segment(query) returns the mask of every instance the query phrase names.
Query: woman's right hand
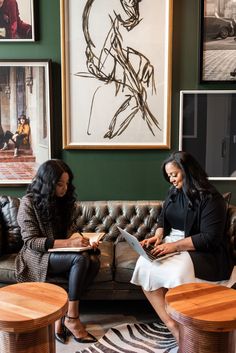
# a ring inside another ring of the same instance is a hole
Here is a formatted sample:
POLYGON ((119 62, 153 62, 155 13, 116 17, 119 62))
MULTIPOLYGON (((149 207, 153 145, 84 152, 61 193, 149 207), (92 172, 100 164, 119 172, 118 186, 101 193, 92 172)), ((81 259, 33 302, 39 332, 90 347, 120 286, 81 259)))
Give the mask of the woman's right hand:
POLYGON ((156 232, 155 236, 151 237, 152 238, 145 239, 139 243, 144 247, 147 247, 148 248, 152 243, 154 247, 155 246, 159 245, 162 241, 163 235, 163 228, 158 228, 156 232))
POLYGON ((148 248, 152 243, 156 242, 157 239, 156 236, 153 236, 153 237, 146 239, 143 240, 139 243, 143 246, 141 247, 146 247, 148 248))
POLYGON ((85 247, 90 245, 89 239, 80 235, 79 233, 73 233, 71 237, 67 240, 69 240, 69 247, 85 247))

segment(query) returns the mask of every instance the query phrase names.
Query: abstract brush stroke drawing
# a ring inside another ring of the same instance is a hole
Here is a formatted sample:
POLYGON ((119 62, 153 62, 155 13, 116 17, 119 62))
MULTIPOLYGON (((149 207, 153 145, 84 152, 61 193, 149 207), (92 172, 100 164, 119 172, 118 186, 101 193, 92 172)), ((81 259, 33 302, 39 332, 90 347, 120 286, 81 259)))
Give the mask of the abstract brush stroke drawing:
POLYGON ((90 16, 93 5, 98 0, 88 0, 85 5, 82 16, 83 33, 86 44, 86 48, 85 52, 87 72, 77 72, 75 75, 86 78, 93 78, 104 83, 93 90, 93 96, 91 100, 90 113, 88 119, 87 135, 91 135, 90 126, 93 112, 93 108, 97 93, 102 86, 111 84, 115 85, 115 95, 117 98, 121 92, 124 98, 111 118, 108 128, 103 137, 108 139, 112 139, 116 136, 121 135, 129 126, 131 122, 139 114, 146 123, 147 127, 153 136, 155 136, 155 128, 161 130, 158 120, 151 111, 148 104, 148 97, 147 88, 151 89, 151 95, 156 94, 154 74, 154 68, 147 56, 129 46, 125 45, 124 37, 125 33, 132 31, 136 26, 140 25, 141 21, 139 9, 139 3, 143 0, 116 0, 120 7, 117 9, 113 8, 112 11, 106 12, 110 23, 108 31, 105 35, 105 40, 101 43, 96 43, 91 36, 91 30, 94 24, 90 20, 90 16))

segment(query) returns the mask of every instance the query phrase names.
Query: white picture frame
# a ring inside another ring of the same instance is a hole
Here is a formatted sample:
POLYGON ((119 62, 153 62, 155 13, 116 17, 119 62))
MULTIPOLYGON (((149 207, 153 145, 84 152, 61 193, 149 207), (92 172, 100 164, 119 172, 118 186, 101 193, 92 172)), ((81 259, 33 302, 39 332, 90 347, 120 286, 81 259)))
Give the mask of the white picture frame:
POLYGON ((0 185, 17 186, 15 185, 29 184, 34 176, 40 164, 51 158, 51 60, 0 60, 0 185), (29 126, 29 132, 26 145, 24 140, 19 147, 17 158, 13 155, 16 145, 16 138, 13 137, 7 138, 7 148, 3 149, 7 134, 15 134, 18 130, 21 115, 24 115, 29 126))
POLYGON ((61 29, 62 93, 63 145, 65 149, 139 149, 149 148, 170 149, 171 96, 171 75, 173 0, 154 0, 135 2, 131 12, 126 5, 126 1, 109 0, 93 1, 61 0, 61 29))

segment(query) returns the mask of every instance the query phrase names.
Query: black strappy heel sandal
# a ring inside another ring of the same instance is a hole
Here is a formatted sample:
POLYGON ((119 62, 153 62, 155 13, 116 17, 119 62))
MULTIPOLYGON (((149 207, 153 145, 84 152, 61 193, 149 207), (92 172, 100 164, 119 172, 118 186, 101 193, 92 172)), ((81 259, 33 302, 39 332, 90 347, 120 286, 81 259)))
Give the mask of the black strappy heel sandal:
POLYGON ((59 342, 63 344, 67 343, 66 342, 67 336, 66 328, 64 324, 65 317, 62 317, 61 322, 61 330, 63 330, 59 333, 56 333, 55 331, 55 339, 59 342))
MULTIPOLYGON (((65 326, 66 331, 67 331, 67 335, 71 334, 73 336, 74 340, 78 342, 79 343, 93 343, 97 342, 97 339, 91 334, 87 332, 87 335, 84 337, 77 337, 72 333, 69 328, 65 326)), ((75 317, 71 317, 67 315, 65 317, 71 320, 76 320, 80 317, 79 316, 75 317)), ((63 324, 65 325, 65 323, 63 324)))

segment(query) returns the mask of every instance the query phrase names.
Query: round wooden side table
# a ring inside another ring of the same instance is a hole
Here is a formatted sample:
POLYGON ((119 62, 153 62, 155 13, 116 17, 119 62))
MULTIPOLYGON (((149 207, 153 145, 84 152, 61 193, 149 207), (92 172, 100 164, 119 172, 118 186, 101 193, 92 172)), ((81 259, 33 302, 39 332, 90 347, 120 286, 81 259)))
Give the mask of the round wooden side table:
POLYGON ((53 284, 37 282, 28 282, 15 284, 0 288, 0 352, 9 353, 55 353, 54 322, 66 313, 68 302, 68 295, 64 289, 53 284))
POLYGON ((169 290, 166 295, 166 307, 167 311, 172 318, 180 324, 180 332, 179 353, 235 353, 235 347, 234 334, 233 332, 236 328, 236 290, 224 286, 205 283, 191 283, 178 286, 169 290))

